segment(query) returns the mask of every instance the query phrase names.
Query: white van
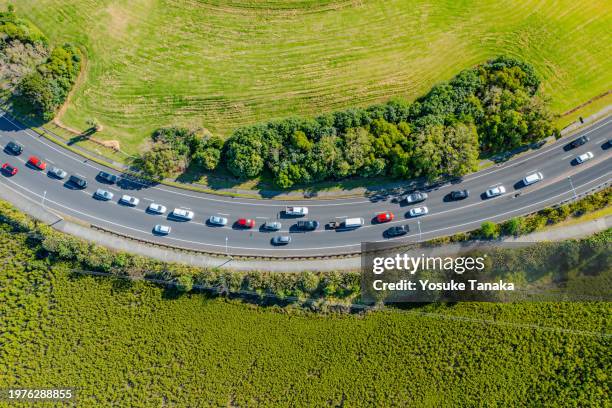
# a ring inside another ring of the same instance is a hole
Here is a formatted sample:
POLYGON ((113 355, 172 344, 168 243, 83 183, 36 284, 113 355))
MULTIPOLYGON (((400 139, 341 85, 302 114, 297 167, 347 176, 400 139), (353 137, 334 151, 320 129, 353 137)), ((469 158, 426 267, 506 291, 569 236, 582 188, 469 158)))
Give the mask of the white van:
POLYGON ((543 175, 539 172, 535 172, 526 176, 523 180, 523 184, 526 186, 530 185, 542 180, 543 179, 543 175))
POLYGON ((365 222, 363 218, 347 218, 344 222, 344 227, 347 228, 357 228, 363 226, 365 222))

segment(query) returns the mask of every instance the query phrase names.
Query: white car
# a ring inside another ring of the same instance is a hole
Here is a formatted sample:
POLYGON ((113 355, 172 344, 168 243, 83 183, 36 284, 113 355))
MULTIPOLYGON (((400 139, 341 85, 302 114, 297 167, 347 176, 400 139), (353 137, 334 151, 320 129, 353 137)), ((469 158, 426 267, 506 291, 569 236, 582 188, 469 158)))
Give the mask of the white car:
POLYGON ((215 225, 222 226, 226 226, 228 222, 228 219, 224 217, 218 216, 211 216, 208 221, 209 221, 210 224, 215 225))
POLYGON ((409 212, 410 217, 416 217, 428 214, 428 208, 425 206, 421 207, 418 207, 410 209, 409 212))
POLYGON ((524 186, 527 186, 543 180, 543 176, 541 172, 536 172, 526 176, 522 181, 524 186))
POLYGON ((171 215, 175 218, 186 220, 188 221, 193 219, 194 215, 192 211, 184 209, 179 208, 175 208, 172 212, 171 215))
POLYGON ((135 197, 127 195, 122 195, 120 202, 130 206, 137 206, 139 203, 139 199, 135 197))
POLYGON ((169 226, 158 224, 153 228, 154 233, 162 235, 168 235, 171 231, 171 227, 169 226))
POLYGON ((59 179, 63 179, 67 176, 67 172, 62 169, 56 167, 52 167, 48 172, 50 174, 59 179))
POLYGON ((594 156, 592 152, 589 151, 579 156, 575 159, 578 164, 581 164, 593 158, 594 156))
POLYGON ((308 215, 309 211, 307 207, 286 207, 285 213, 286 215, 295 216, 303 216, 308 215))
POLYGON ((103 189, 97 189, 94 194, 94 198, 95 197, 99 199, 107 201, 112 200, 113 196, 114 196, 113 193, 103 189))
POLYGON ((164 206, 159 204, 153 203, 152 203, 147 207, 147 211, 152 213, 159 214, 164 214, 167 210, 168 209, 164 206))
POLYGON ((506 191, 505 187, 502 185, 488 189, 485 194, 487 198, 491 198, 497 196, 499 196, 505 193, 506 191))

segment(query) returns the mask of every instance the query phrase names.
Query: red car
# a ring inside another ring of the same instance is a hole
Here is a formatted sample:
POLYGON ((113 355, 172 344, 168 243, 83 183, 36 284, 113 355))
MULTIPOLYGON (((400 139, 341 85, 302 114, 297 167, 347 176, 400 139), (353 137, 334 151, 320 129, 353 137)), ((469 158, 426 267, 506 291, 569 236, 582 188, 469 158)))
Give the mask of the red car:
POLYGON ((255 221, 252 219, 248 219, 242 218, 237 221, 237 225, 242 228, 253 228, 255 225, 255 221))
POLYGON ((28 160, 28 164, 40 170, 45 170, 47 165, 46 163, 37 157, 35 156, 31 156, 28 160))
POLYGON ((394 214, 391 212, 384 212, 376 215, 376 221, 379 223, 383 223, 392 221, 394 218, 394 214))
POLYGON ((6 174, 13 176, 16 174, 17 174, 18 170, 16 167, 14 167, 8 163, 4 163, 2 166, 2 171, 6 174))

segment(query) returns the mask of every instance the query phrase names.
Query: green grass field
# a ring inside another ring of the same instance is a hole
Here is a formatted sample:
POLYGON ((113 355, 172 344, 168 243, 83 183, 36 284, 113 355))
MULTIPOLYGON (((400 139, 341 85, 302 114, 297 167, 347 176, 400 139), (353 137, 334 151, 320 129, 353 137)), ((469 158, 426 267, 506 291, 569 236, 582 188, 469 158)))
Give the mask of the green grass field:
POLYGON ((36 256, 40 249, 22 233, 9 234, 6 225, 0 225, 0 345, 0 387, 77 387, 78 407, 223 406, 519 406, 528 403, 533 406, 604 406, 609 394, 611 303, 534 303, 514 304, 469 303, 377 312, 366 315, 316 315, 293 309, 265 308, 193 294, 177 296, 149 283, 72 275, 67 267, 36 256))
POLYGON ((612 3, 600 0, 580 1, 359 0, 48 0, 21 0, 14 3, 18 12, 34 21, 55 43, 70 41, 84 45, 89 58, 87 71, 62 119, 68 126, 83 129, 88 118, 97 118, 106 130, 96 137, 121 140, 122 148, 131 154, 140 150, 153 128, 172 124, 202 126, 223 137, 238 126, 294 114, 311 115, 355 105, 368 105, 397 95, 411 99, 425 93, 434 83, 451 77, 462 69, 503 53, 519 57, 534 65, 544 80, 544 90, 551 96, 554 111, 561 113, 609 89, 612 84, 612 3))

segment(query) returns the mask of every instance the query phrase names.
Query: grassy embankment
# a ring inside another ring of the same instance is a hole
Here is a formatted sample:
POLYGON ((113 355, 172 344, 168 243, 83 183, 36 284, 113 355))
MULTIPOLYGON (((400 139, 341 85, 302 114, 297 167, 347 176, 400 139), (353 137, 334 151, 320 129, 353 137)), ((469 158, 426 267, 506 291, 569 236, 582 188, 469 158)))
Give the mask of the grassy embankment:
POLYGON ((137 153, 154 128, 171 124, 206 127, 222 137, 238 126, 295 114, 312 115, 353 105, 368 105, 397 95, 412 99, 426 92, 434 83, 447 79, 461 70, 503 53, 518 57, 533 65, 544 80, 543 89, 552 99, 553 110, 561 114, 608 90, 612 83, 611 40, 609 26, 612 7, 605 1, 520 2, 390 1, 355 2, 336 0, 316 0, 164 2, 147 0, 98 2, 49 0, 23 0, 16 3, 17 11, 35 22, 54 42, 70 41, 84 45, 88 56, 88 70, 61 119, 72 128, 85 129, 87 119, 97 118, 106 129, 95 137, 119 140, 126 153, 137 153))

